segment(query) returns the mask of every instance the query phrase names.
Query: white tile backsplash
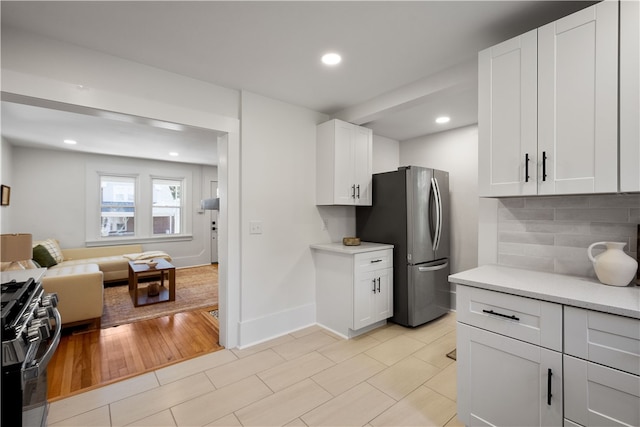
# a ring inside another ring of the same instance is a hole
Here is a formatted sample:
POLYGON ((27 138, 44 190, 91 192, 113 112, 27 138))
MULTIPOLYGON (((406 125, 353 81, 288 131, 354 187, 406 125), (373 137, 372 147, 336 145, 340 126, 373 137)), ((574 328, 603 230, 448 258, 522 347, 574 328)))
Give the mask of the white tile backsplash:
MULTIPOLYGON (((592 243, 600 241, 617 241, 626 242, 625 252, 637 260, 637 225, 640 221, 640 194, 622 194, 618 195, 604 195, 507 198, 498 200, 498 264, 580 276, 595 277, 595 273, 587 255, 587 248, 592 243)), ((599 249, 596 254, 603 250, 599 249)))

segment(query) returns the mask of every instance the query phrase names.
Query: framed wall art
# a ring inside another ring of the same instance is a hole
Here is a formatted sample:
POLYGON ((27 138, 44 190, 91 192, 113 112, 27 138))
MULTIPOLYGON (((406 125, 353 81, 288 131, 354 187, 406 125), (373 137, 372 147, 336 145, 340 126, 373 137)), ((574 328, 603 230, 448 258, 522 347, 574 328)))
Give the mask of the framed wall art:
POLYGON ((1 190, 1 200, 0 205, 4 206, 8 206, 10 203, 10 187, 8 186, 2 185, 0 186, 1 190))

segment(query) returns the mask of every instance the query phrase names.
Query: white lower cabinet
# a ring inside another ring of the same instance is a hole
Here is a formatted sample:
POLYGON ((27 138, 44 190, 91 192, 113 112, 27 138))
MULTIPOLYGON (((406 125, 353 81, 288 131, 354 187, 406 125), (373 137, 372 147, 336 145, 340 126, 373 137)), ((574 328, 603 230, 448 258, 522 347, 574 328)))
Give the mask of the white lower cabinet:
POLYGON ((562 326, 562 305, 465 286, 457 286, 458 418, 468 426, 545 426, 562 424, 563 393, 561 340, 562 326))
POLYGON ((316 270, 316 318, 318 324, 348 338, 358 335, 386 323, 386 319, 393 316, 393 246, 389 245, 367 243, 359 247, 348 248, 340 244, 312 245, 316 270))
POLYGON ((565 388, 565 417, 568 421, 584 426, 640 426, 640 378, 634 375, 584 360, 569 356, 564 354, 565 388))
POLYGON ((354 286, 354 308, 353 329, 357 330, 379 321, 387 319, 393 315, 393 297, 391 284, 392 282, 392 268, 381 269, 362 273, 356 278, 354 286))
POLYGON ((564 307, 564 327, 565 347, 564 351, 565 389, 565 420, 585 426, 640 426, 640 320, 573 307, 564 307))
POLYGON ((457 284, 458 418, 468 426, 640 426, 640 319, 601 312, 457 284))
POLYGON ((458 418, 469 426, 545 426, 562 424, 562 404, 563 400, 562 377, 562 354, 557 352, 460 323, 457 332, 458 343, 457 347, 458 361, 464 361, 464 367, 458 370, 458 418))

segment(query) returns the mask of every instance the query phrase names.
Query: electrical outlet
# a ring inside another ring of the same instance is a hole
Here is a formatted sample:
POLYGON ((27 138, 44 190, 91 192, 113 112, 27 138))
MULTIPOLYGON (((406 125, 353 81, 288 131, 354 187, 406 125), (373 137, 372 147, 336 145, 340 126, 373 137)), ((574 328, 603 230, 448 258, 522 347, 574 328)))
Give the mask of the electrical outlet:
POLYGON ((262 234, 262 221, 250 221, 249 224, 249 233, 252 234, 262 234))

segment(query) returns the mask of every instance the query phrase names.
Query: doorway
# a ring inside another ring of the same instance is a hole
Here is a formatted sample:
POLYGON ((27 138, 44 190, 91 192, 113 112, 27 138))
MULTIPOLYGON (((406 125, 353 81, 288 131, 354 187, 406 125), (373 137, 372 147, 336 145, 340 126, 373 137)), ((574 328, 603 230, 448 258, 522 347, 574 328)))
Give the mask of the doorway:
MULTIPOLYGON (((218 216, 219 210, 210 210, 211 238, 210 237, 211 251, 211 264, 218 264, 218 250, 219 252, 218 243, 218 231, 219 225, 218 216)), ((210 185, 211 197, 214 198, 219 198, 218 183, 217 181, 211 181, 210 185)))

